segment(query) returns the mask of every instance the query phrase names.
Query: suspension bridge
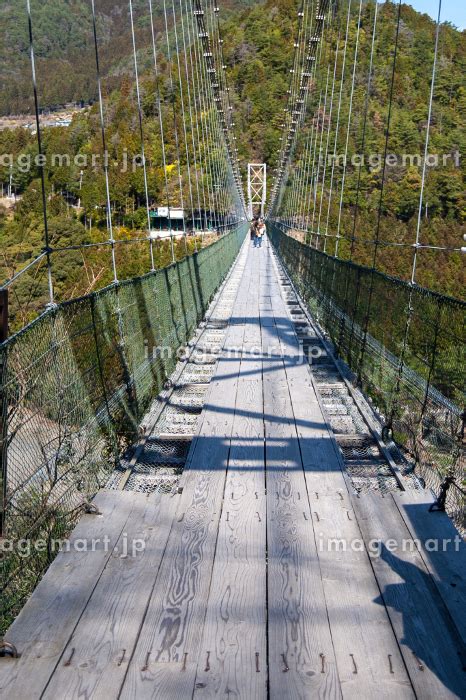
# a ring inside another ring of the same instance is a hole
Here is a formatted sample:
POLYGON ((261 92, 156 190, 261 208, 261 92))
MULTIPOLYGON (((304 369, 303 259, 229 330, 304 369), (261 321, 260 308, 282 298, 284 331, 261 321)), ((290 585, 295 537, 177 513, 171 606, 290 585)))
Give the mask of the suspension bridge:
MULTIPOLYGON (((429 173, 426 163, 437 108, 435 94, 442 31, 441 2, 434 33, 425 108, 425 152, 417 183, 418 214, 411 240, 395 240, 382 222, 391 180, 387 171, 399 45, 403 38, 403 4, 391 2, 381 31, 383 7, 373 2, 307 0, 300 5, 276 167, 249 163, 246 200, 235 134, 235 101, 229 86, 219 6, 209 1, 127 3, 133 77, 134 132, 140 155, 144 224, 128 239, 119 226, 111 158, 101 158, 101 237, 59 246, 50 224, 53 199, 50 193, 35 52, 35 8, 25 3, 35 112, 43 249, 11 274, 0 288, 1 603, 0 698, 186 698, 190 697, 283 698, 464 698, 466 693, 466 612, 464 522, 464 302, 420 285, 426 260, 462 255, 461 246, 431 244, 423 214, 429 173), (388 108, 380 118, 384 153, 368 238, 363 164, 350 156, 368 152, 371 136, 371 95, 383 82, 388 108), (63 261, 78 262, 101 271, 102 285, 83 295, 62 296, 63 261), (392 31, 391 71, 379 71, 378 39, 392 31), (250 239, 250 218, 264 214, 268 233, 259 248, 250 239), (403 251, 404 270, 394 277, 383 268, 387 250, 403 251), (156 138, 162 188, 154 196, 151 159, 156 138), (28 307, 24 287, 42 285, 41 307, 28 307), (154 207, 163 211, 163 230, 154 230, 154 207), (138 19, 144 3, 145 35, 138 19), (348 203, 348 182, 356 183, 348 203)), ((111 153, 110 121, 113 107, 102 68, 99 3, 90 2, 97 99, 94 113, 102 154, 111 153)))

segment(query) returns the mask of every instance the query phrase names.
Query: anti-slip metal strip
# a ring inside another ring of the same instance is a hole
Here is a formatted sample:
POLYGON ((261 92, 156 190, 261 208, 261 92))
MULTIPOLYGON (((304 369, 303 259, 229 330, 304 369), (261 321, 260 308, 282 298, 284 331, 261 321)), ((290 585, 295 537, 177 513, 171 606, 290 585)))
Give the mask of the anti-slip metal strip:
POLYGON ((394 443, 388 445, 381 439, 381 424, 366 398, 352 384, 350 370, 334 356, 332 347, 318 324, 311 316, 272 248, 271 252, 278 272, 281 290, 303 352, 308 359, 314 382, 325 417, 339 447, 346 474, 356 492, 377 491, 386 492, 410 489, 418 489, 423 486, 413 472, 413 465, 404 457, 394 443))
POLYGON ((166 384, 163 392, 155 399, 140 425, 141 440, 128 451, 121 461, 120 468, 114 471, 107 484, 107 488, 151 493, 156 491, 171 492, 176 490, 190 451, 193 438, 197 433, 200 418, 211 380, 215 373, 217 362, 224 344, 227 330, 242 277, 243 264, 239 260, 212 303, 205 321, 200 324, 194 336, 180 355, 180 361, 166 384))

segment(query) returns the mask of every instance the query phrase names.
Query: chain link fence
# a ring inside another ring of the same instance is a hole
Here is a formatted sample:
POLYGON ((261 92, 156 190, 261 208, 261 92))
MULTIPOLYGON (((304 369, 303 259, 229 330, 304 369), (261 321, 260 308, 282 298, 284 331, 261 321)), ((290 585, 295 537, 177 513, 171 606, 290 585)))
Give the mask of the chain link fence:
POLYGON ((177 363, 177 351, 183 347, 204 315, 213 296, 236 258, 246 232, 243 225, 199 252, 157 272, 112 286, 83 298, 55 306, 0 346, 2 418, 2 534, 0 560, 2 586, 0 632, 5 629, 23 604, 54 555, 54 541, 67 536, 86 503, 107 480, 125 447, 137 438, 140 421, 154 397, 158 394, 177 363))
POLYGON ((446 508, 461 529, 465 528, 464 409, 465 363, 465 302, 440 295, 353 263, 335 258, 308 246, 287 235, 275 225, 270 224, 268 229, 271 240, 293 281, 309 308, 328 333, 340 357, 350 366, 362 388, 370 395, 385 421, 385 435, 391 435, 415 463, 417 473, 438 497, 447 478, 450 484, 446 499, 446 508))

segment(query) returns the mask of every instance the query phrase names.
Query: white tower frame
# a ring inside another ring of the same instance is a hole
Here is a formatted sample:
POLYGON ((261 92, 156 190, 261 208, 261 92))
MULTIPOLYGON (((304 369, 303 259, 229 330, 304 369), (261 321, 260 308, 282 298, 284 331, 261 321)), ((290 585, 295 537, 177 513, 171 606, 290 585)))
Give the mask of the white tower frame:
POLYGON ((252 219, 254 215, 254 206, 260 205, 260 216, 263 217, 265 209, 267 190, 267 167, 265 163, 260 164, 248 163, 248 210, 249 218, 252 219))

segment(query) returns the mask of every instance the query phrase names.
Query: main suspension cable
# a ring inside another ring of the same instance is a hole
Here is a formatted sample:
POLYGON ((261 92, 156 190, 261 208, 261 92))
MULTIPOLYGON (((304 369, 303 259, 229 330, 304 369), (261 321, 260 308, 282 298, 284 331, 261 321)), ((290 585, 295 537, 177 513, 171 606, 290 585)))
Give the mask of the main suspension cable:
POLYGON ((49 304, 54 306, 54 295, 51 257, 48 222, 46 185, 45 178, 45 159, 42 147, 41 129, 39 113, 39 105, 37 85, 32 21, 30 0, 27 0, 28 27, 29 35, 30 60, 32 75, 36 129, 36 134, 38 149, 38 164, 40 175, 43 214, 44 232, 44 252, 46 257, 47 267, 47 274, 49 298, 49 304))
POLYGON ((153 246, 153 240, 151 234, 151 221, 149 199, 149 193, 147 172, 145 150, 144 136, 143 115, 142 110, 138 63, 135 32, 133 10, 133 1, 129 0, 130 22, 131 28, 133 55, 134 68, 136 87, 136 91, 138 114, 139 131, 141 147, 141 152, 146 209, 148 232, 148 238, 150 250, 151 266, 151 270, 155 271, 155 264, 153 246))
POLYGON ((103 165, 104 171, 106 194, 107 224, 111 253, 112 267, 114 282, 118 283, 115 248, 115 242, 113 230, 109 175, 108 153, 107 149, 103 99, 102 90, 102 85, 97 34, 97 27, 95 7, 95 0, 91 0, 92 18, 97 80, 101 136, 104 161, 103 165))
POLYGON ((168 177, 166 151, 161 96, 159 80, 159 73, 156 44, 155 29, 152 0, 148 0, 149 4, 150 21, 151 29, 152 48, 154 68, 154 72, 156 92, 156 109, 158 114, 162 153, 162 161, 168 217, 168 226, 169 230, 170 246, 172 262, 175 262, 175 254, 172 225, 171 198, 168 177))
POLYGON ((185 248, 185 254, 188 255, 187 237, 185 217, 185 208, 183 186, 181 164, 181 158, 179 142, 178 125, 178 121, 176 111, 174 82, 172 72, 172 55, 169 31, 168 17, 166 0, 163 0, 163 11, 165 27, 165 36, 167 51, 168 69, 170 93, 170 100, 172 104, 173 125, 174 129, 175 147, 177 162, 180 202, 182 214, 184 244, 185 248))

